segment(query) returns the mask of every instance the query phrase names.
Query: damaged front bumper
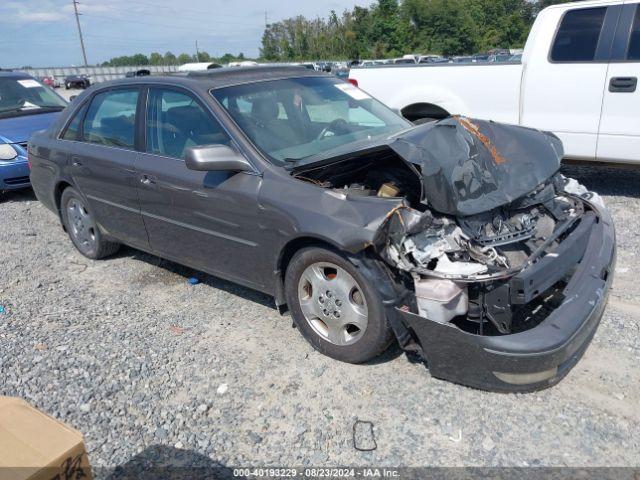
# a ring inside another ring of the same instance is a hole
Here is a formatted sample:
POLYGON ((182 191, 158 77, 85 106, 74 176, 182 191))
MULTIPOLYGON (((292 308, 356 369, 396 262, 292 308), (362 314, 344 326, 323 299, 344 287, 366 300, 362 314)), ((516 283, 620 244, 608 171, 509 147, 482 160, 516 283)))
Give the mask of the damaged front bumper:
MULTIPOLYGON (((481 336, 465 332, 454 325, 434 322, 407 311, 397 303, 393 305, 387 304, 387 315, 393 318, 397 334, 399 327, 407 332, 419 346, 432 376, 483 390, 511 392, 530 391, 546 388, 559 382, 574 366, 586 350, 597 329, 605 307, 609 290, 613 279, 616 251, 614 225, 606 209, 592 205, 597 217, 589 231, 583 256, 563 291, 564 299, 561 305, 537 326, 521 333, 499 336, 481 336)), ((548 270, 542 269, 537 278, 530 278, 534 282, 540 280, 543 275, 548 275, 548 270)), ((521 285, 517 283, 511 286, 520 290, 521 285)))

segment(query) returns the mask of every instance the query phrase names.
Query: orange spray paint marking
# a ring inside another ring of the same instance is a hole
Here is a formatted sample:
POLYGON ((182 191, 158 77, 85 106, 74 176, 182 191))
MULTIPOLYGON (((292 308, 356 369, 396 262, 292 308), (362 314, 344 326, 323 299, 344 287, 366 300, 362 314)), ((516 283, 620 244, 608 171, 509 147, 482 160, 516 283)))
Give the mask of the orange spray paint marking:
POLYGON ((453 117, 470 133, 480 140, 481 143, 488 149, 492 156, 496 164, 499 165, 506 163, 506 159, 499 154, 495 146, 492 145, 488 137, 481 133, 479 127, 468 119, 457 116, 453 117))

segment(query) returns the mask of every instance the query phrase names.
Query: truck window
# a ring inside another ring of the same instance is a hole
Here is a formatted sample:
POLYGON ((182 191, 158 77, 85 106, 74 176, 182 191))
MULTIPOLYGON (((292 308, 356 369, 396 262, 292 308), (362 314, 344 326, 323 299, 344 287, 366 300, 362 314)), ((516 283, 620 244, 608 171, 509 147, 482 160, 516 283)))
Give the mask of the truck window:
POLYGON ((636 9, 635 18, 633 28, 631 34, 627 57, 628 60, 640 60, 640 4, 636 9))
POLYGON ((572 10, 567 12, 563 18, 554 43, 551 54, 551 60, 555 62, 589 62, 594 60, 602 27, 604 22, 606 11, 606 7, 593 8, 572 10))

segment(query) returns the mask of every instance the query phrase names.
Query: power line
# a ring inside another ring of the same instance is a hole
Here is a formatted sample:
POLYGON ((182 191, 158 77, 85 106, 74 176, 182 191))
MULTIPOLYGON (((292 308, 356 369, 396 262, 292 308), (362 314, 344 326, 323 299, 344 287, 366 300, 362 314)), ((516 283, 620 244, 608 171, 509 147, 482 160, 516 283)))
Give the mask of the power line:
POLYGON ((81 28, 77 6, 79 2, 76 0, 72 0, 73 5, 74 9, 77 26, 78 29, 80 42, 84 61, 85 67, 88 67, 88 63, 87 58, 84 42, 81 28))
MULTIPOLYGON (((182 17, 186 11, 186 13, 192 13, 196 15, 198 19, 202 19, 202 15, 212 15, 211 11, 200 10, 189 8, 185 8, 181 6, 179 8, 153 3, 142 2, 135 0, 127 0, 126 3, 127 4, 126 9, 118 8, 120 7, 112 4, 105 7, 108 9, 117 11, 130 12, 129 6, 132 4, 136 5, 152 7, 153 11, 149 12, 145 12, 145 15, 151 15, 158 9, 164 9, 174 13, 179 13, 182 17)), ((246 19, 248 15, 235 15, 215 13, 216 20, 223 17, 242 19, 246 19)))
MULTIPOLYGON (((97 19, 110 20, 135 24, 140 25, 172 29, 180 29, 192 31, 194 30, 194 26, 169 24, 146 22, 138 20, 133 20, 125 18, 92 14, 84 14, 85 17, 97 19)), ((259 27, 259 25, 247 23, 233 22, 225 22, 225 24, 230 25, 244 26, 245 27, 254 28, 259 27)), ((219 35, 211 34, 201 34, 204 35, 216 37, 219 35)), ((190 19, 185 18, 181 18, 178 20, 185 20, 190 21, 190 19)))

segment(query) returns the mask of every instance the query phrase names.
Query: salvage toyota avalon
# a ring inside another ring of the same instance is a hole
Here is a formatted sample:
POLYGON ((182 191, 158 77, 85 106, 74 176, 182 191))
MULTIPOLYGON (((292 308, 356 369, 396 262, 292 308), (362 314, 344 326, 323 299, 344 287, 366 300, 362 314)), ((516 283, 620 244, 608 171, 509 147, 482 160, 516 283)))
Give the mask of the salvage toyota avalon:
POLYGON ((299 332, 319 351, 335 359, 355 363, 366 362, 385 351, 395 338, 404 350, 420 354, 433 376, 474 387, 500 391, 529 391, 554 385, 573 367, 589 345, 602 316, 615 264, 615 235, 612 220, 599 197, 559 172, 563 144, 551 133, 457 116, 415 127, 364 92, 332 76, 295 67, 258 67, 190 73, 184 76, 131 78, 95 86, 78 97, 51 128, 34 136, 29 147, 32 185, 39 199, 57 215, 80 253, 94 260, 111 255, 122 243, 273 295, 279 309, 289 308, 299 332))

